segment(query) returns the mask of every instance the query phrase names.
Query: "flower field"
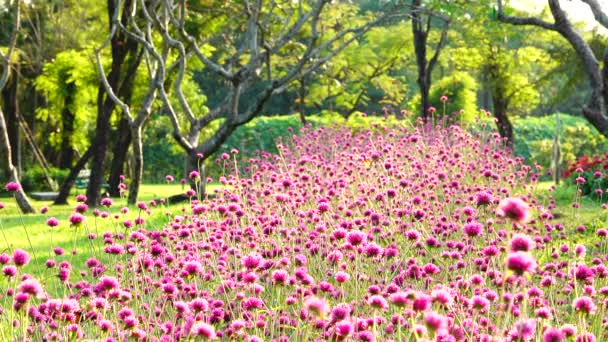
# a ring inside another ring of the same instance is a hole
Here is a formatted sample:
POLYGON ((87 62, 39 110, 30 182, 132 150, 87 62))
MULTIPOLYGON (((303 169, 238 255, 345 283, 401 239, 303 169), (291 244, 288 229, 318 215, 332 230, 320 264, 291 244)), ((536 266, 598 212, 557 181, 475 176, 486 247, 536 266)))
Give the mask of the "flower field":
POLYGON ((507 151, 499 136, 486 128, 472 134, 457 126, 431 128, 421 127, 381 127, 358 133, 339 128, 305 129, 278 147, 279 154, 260 153, 241 170, 220 179, 225 185, 214 197, 198 201, 194 190, 189 204, 168 207, 163 202, 139 203, 136 213, 105 199, 95 211, 78 202, 70 216, 48 219, 49 230, 63 222, 69 222, 75 239, 88 238, 75 253, 87 255, 84 262, 74 261, 74 245, 54 246, 45 264, 30 262, 33 250, 19 249, 0 253, 0 340, 46 341, 87 340, 106 341, 197 341, 209 339, 232 341, 605 341, 606 308, 608 304, 607 229, 598 229, 588 244, 573 244, 568 232, 573 230, 554 217, 555 200, 538 200, 532 192, 541 173, 507 151), (149 227, 147 217, 157 211, 165 214, 164 225, 149 227))

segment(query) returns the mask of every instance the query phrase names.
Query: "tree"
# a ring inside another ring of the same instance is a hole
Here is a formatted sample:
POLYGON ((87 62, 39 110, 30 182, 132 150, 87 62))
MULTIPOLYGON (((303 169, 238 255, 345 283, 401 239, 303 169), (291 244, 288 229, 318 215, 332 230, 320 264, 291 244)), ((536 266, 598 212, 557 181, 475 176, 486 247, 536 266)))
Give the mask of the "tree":
MULTIPOLYGON (((13 7, 14 22, 10 39, 6 53, 0 52, 0 59, 2 62, 2 73, 0 76, 0 91, 4 88, 9 77, 11 66, 11 59, 14 55, 17 43, 17 38, 21 22, 21 6, 20 1, 15 1, 13 7)), ((6 163, 5 171, 8 176, 10 182, 15 182, 19 184, 19 177, 11 155, 11 149, 6 121, 1 107, 0 110, 0 147, 6 163)), ((19 188, 15 193, 16 202, 23 213, 33 213, 35 211, 20 185, 19 188)))
MULTIPOLYGON (((548 22, 538 18, 530 17, 521 17, 506 15, 502 0, 497 0, 498 19, 503 22, 515 25, 532 25, 556 32, 566 39, 578 55, 585 68, 587 76, 591 89, 591 94, 586 104, 582 109, 583 116, 603 135, 608 136, 608 119, 606 109, 606 104, 608 100, 608 49, 604 50, 603 59, 604 68, 602 69, 591 47, 584 39, 581 34, 577 32, 568 18, 566 13, 561 7, 559 0, 548 0, 549 7, 554 23, 548 22)), ((608 15, 602 11, 601 7, 597 0, 581 0, 591 9, 597 22, 608 29, 608 15)))
MULTIPOLYGON (((147 93, 152 101, 157 93, 164 106, 164 112, 171 118, 174 139, 188 153, 188 170, 196 170, 201 155, 206 158, 213 154, 237 127, 248 122, 260 114, 271 97, 286 91, 289 84, 306 76, 327 62, 371 28, 394 15, 400 7, 400 2, 391 5, 388 11, 353 27, 342 27, 331 36, 323 35, 322 31, 330 25, 343 25, 322 20, 321 16, 330 0, 319 0, 312 2, 274 1, 265 7, 262 1, 227 2, 198 4, 192 6, 184 0, 179 1, 158 0, 147 2, 131 2, 122 13, 131 16, 125 20, 120 20, 115 16, 112 21, 111 38, 123 35, 136 42, 145 49, 148 60, 150 81, 147 93), (183 82, 188 72, 188 63, 199 62, 206 70, 222 80, 224 98, 207 113, 195 113, 183 92, 183 82), (212 9, 222 13, 226 20, 210 34, 198 31, 199 23, 193 22, 212 9), (220 126, 210 136, 203 138, 200 132, 218 121, 220 126), (182 112, 188 127, 186 134, 182 128, 181 116, 182 112), (145 19, 141 27, 137 25, 137 17, 145 19), (171 88, 177 101, 172 101, 170 96, 171 88), (221 41, 216 47, 208 42, 221 41)), ((149 113, 151 103, 144 101, 131 125, 136 166, 131 188, 134 193, 142 173, 141 125, 149 113)), ((108 85, 101 74, 106 91, 129 117, 130 109, 108 85)))
POLYGON ((400 77, 402 73, 400 69, 413 56, 403 51, 403 46, 410 44, 411 37, 406 21, 384 27, 374 27, 358 41, 345 48, 343 52, 330 61, 316 73, 315 80, 308 89, 309 94, 305 104, 313 104, 319 107, 328 104, 341 112, 347 118, 357 110, 362 110, 373 100, 382 106, 398 106, 403 101, 406 89, 405 80, 400 77))
POLYGON ((450 18, 437 12, 427 11, 421 0, 412 0, 411 9, 411 17, 412 31, 414 39, 413 41, 416 58, 418 73, 417 83, 421 94, 421 117, 426 119, 429 115, 429 106, 430 108, 429 93, 432 79, 431 76, 438 59, 441 51, 446 41, 450 18), (433 18, 437 18, 443 22, 443 24, 440 38, 435 47, 435 50, 431 58, 427 60, 427 41, 432 28, 432 24, 433 18))

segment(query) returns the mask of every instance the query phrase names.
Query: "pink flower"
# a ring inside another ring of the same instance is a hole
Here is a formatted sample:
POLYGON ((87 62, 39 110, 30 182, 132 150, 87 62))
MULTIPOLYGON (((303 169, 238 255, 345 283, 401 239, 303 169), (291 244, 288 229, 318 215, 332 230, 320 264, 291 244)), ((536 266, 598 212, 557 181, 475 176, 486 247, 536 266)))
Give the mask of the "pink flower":
POLYGON ((78 213, 75 213, 69 216, 69 218, 70 224, 74 226, 78 226, 82 224, 84 222, 85 218, 84 216, 78 213))
POLYGON ((196 322, 192 327, 190 331, 190 335, 202 338, 202 339, 207 340, 216 339, 216 335, 215 330, 213 326, 203 322, 196 322))
POLYGON ((377 295, 374 295, 369 298, 367 302, 370 306, 376 309, 382 310, 386 310, 388 308, 388 304, 386 300, 386 299, 381 296, 377 295))
POLYGON ((593 299, 587 296, 581 296, 583 297, 576 298, 573 302, 573 307, 576 312, 579 312, 586 315, 590 314, 594 314, 597 308, 597 307, 593 301, 593 299))
POLYGON ((60 222, 59 221, 57 218, 53 217, 47 219, 46 224, 50 227, 54 227, 58 226, 60 222))
POLYGON ((507 268, 513 272, 518 275, 522 275, 526 273, 532 273, 536 270, 537 264, 535 258, 528 254, 524 252, 514 252, 509 255, 507 261, 507 268))
POLYGON ((529 236, 522 234, 517 234, 513 236, 513 237, 510 244, 510 248, 511 252, 517 252, 519 251, 528 252, 534 249, 535 246, 535 242, 529 236))
POLYGON ((436 333, 438 335, 443 335, 447 333, 448 329, 448 318, 435 312, 429 312, 425 314, 424 319, 425 326, 431 331, 436 333))
POLYGON ((191 171, 189 174, 189 178, 193 180, 197 180, 200 179, 200 173, 197 171, 191 171))
POLYGON ((26 251, 20 249, 16 249, 13 254, 13 262, 14 262, 16 266, 20 267, 24 266, 28 264, 30 260, 30 256, 29 255, 26 251))
POLYGON ((530 209, 529 205, 519 198, 509 197, 501 200, 496 211, 496 215, 500 217, 506 217, 512 220, 516 223, 522 224, 527 223, 530 219, 530 209))
POLYGON ((41 284, 36 280, 31 278, 23 281, 21 283, 18 288, 19 292, 26 293, 39 299, 44 298, 44 291, 41 284))
POLYGON ((444 102, 448 101, 448 97, 446 95, 442 95, 440 98, 441 103, 442 102, 444 102))
POLYGON ((304 302, 304 308, 309 312, 313 314, 318 317, 322 318, 326 316, 329 311, 327 302, 324 298, 312 297, 308 297, 304 302))
POLYGON ((10 182, 6 184, 5 189, 8 192, 16 192, 20 190, 21 188, 22 187, 18 184, 20 183, 12 182, 10 182))

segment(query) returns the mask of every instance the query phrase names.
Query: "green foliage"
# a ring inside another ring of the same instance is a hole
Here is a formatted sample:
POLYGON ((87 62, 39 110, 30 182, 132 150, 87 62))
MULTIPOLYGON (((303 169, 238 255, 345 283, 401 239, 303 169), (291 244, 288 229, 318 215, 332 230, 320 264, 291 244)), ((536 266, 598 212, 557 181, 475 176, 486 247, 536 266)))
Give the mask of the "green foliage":
POLYGON ((406 82, 398 71, 412 58, 411 54, 404 53, 403 46, 411 46, 411 35, 409 31, 409 23, 400 23, 386 27, 376 27, 372 29, 359 41, 353 43, 324 66, 322 72, 318 74, 309 88, 304 104, 329 107, 342 112, 347 116, 358 109, 362 109, 375 104, 397 107, 403 102, 407 88, 406 82))
MULTIPOLYGON (((557 114, 540 117, 518 117, 513 121, 515 136, 515 153, 525 158, 531 163, 538 163, 546 169, 550 168, 553 148, 553 141, 556 128, 556 118, 557 114)), ((596 155, 600 151, 608 151, 608 140, 603 136, 583 118, 564 114, 558 114, 561 121, 561 153, 564 165, 565 166, 574 162, 576 158, 585 155, 596 155)))
POLYGON ((62 141, 62 112, 66 104, 66 98, 72 98, 66 108, 75 116, 74 126, 76 130, 69 140, 75 150, 83 151, 89 145, 88 137, 94 123, 96 107, 97 78, 93 64, 86 51, 67 50, 59 53, 53 61, 45 64, 41 75, 36 78, 35 84, 36 90, 42 93, 46 98, 47 106, 38 108, 36 117, 50 126, 50 133, 46 139, 54 148, 60 148, 62 141))
MULTIPOLYGON (((22 175, 21 180, 21 184, 23 188, 26 192, 33 191, 50 191, 52 190, 47 183, 44 171, 40 166, 35 166, 27 169, 22 175)), ((70 171, 69 169, 60 169, 52 167, 49 170, 49 177, 54 180, 58 184, 62 184, 68 176, 70 171)))
POLYGON ((478 85, 474 78, 465 72, 455 72, 438 81, 433 84, 429 94, 431 105, 437 109, 437 113, 443 114, 444 104, 441 100, 441 96, 447 96, 448 100, 446 103, 445 112, 446 116, 456 120, 461 120, 464 122, 472 122, 477 112, 476 100, 478 85), (463 113, 459 113, 462 109, 463 113))

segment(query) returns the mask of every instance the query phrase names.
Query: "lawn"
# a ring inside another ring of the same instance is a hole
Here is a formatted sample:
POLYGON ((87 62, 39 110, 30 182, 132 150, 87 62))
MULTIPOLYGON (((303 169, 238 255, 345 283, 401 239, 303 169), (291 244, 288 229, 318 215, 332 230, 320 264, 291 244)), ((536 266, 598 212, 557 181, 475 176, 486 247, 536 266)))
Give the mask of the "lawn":
MULTIPOLYGON (((86 253, 78 253, 72 257, 75 263, 82 265, 90 256, 93 251, 98 256, 104 254, 90 249, 92 245, 87 236, 91 233, 98 235, 108 229, 119 232, 125 231, 124 222, 129 221, 133 222, 138 216, 146 220, 147 229, 161 229, 166 222, 164 211, 179 211, 186 203, 174 204, 168 203, 164 204, 158 203, 159 206, 164 206, 166 210, 153 210, 150 216, 136 206, 127 204, 126 198, 115 199, 112 208, 102 208, 110 214, 110 218, 104 219, 87 214, 86 224, 77 228, 71 227, 68 218, 74 211, 74 207, 77 203, 73 198, 78 194, 83 194, 83 191, 75 191, 69 205, 54 205, 48 201, 39 201, 31 199, 32 205, 38 210, 44 207, 48 207, 48 212, 26 215, 21 214, 13 199, 9 197, 0 197, 0 202, 5 203, 5 208, 0 210, 0 251, 10 251, 19 248, 30 251, 30 240, 33 247, 32 263, 43 265, 47 259, 54 257, 53 252, 54 247, 63 247, 68 254, 70 250, 86 253), (46 225, 46 220, 52 217, 59 219, 61 225, 51 228, 46 225), (125 207, 129 209, 127 213, 120 212, 125 207)), ((143 184, 140 190, 140 201, 147 203, 151 201, 182 193, 188 188, 178 184, 143 184)), ((207 184, 207 191, 211 194, 222 186, 218 183, 207 184)), ((41 268, 32 268, 39 271, 41 268)))

